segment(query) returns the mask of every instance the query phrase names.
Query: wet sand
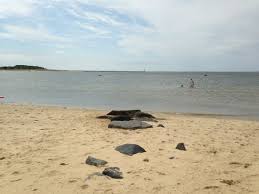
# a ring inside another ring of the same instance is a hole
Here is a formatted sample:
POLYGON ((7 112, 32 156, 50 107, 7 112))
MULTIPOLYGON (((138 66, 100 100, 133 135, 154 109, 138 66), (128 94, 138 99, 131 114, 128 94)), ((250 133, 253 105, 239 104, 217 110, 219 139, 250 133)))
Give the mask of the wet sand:
POLYGON ((22 105, 14 105, 0 104, 0 193, 7 194, 17 193, 21 194, 34 193, 60 193, 64 194, 79 193, 130 193, 134 194, 159 193, 259 193, 259 121, 252 121, 226 117, 218 117, 198 115, 181 115, 165 113, 152 113, 157 117, 166 119, 154 124, 154 128, 131 131, 107 128, 109 121, 96 119, 97 116, 107 113, 107 111, 100 111, 71 108, 22 105), (107 167, 119 167, 123 173, 124 179, 117 180, 101 176, 90 176, 96 172, 101 172, 105 168, 86 165, 85 161, 88 155, 108 161, 107 167), (129 157, 114 150, 115 147, 126 143, 136 143, 143 147, 147 152, 129 157), (176 145, 181 142, 185 143, 187 151, 175 150, 176 145), (156 127, 160 122, 165 128, 156 127))

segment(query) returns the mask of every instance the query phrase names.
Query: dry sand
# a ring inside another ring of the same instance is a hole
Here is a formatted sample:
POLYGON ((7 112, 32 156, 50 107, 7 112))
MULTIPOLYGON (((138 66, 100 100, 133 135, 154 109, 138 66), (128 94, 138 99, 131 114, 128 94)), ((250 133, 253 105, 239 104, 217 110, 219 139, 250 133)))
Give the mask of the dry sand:
POLYGON ((259 193, 259 122, 223 117, 219 118, 211 117, 157 113, 153 115, 166 119, 159 121, 166 127, 129 131, 118 129, 107 129, 108 120, 98 120, 94 118, 107 112, 103 111, 97 111, 81 109, 54 107, 48 107, 1 104, 0 112, 0 194, 11 194, 36 193, 46 194, 103 193, 142 193, 259 193), (103 167, 99 168, 85 164, 85 160, 89 155, 109 161, 108 166, 120 167, 124 175, 124 179, 119 180, 111 179, 101 176, 93 176, 87 179, 90 174, 103 171, 103 167), (136 143, 145 148, 147 152, 129 157, 114 150, 115 147, 125 143, 136 143), (188 151, 180 151, 175 149, 178 142, 185 142, 188 151), (142 161, 147 158, 149 162, 142 161), (67 165, 59 165, 63 162, 67 165))

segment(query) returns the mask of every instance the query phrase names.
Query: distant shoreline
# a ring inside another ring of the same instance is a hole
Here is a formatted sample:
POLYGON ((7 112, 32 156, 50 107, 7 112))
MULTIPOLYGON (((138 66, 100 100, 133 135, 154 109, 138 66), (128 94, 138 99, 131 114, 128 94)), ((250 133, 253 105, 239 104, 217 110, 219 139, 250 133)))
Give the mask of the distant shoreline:
MULTIPOLYGON (((53 71, 58 72, 77 72, 94 73, 128 73, 197 73, 204 74, 205 72, 195 72, 174 71, 145 71, 147 72, 139 71, 107 71, 99 70, 101 71, 87 70, 66 70, 48 69, 42 69, 44 70, 38 69, 1 69, 0 67, 0 72, 2 71, 6 71, 10 72, 15 71, 34 71, 51 72, 53 71)), ((242 73, 259 73, 259 71, 257 71, 255 72, 206 72, 208 75, 210 73, 212 74, 219 73, 237 73, 235 74, 242 73)))
POLYGON ((205 74, 214 73, 259 73, 259 71, 217 71, 156 71, 148 70, 150 71, 132 70, 75 70, 57 69, 48 69, 44 67, 39 66, 21 65, 16 65, 14 66, 0 66, 0 71, 59 71, 61 72, 65 71, 72 72, 90 72, 109 73, 117 72, 120 73, 201 73, 205 74))
POLYGON ((37 66, 20 65, 14 65, 16 66, 2 66, 1 65, 0 70, 7 70, 12 71, 16 70, 18 71, 27 70, 31 70, 44 71, 49 70, 43 67, 37 66))

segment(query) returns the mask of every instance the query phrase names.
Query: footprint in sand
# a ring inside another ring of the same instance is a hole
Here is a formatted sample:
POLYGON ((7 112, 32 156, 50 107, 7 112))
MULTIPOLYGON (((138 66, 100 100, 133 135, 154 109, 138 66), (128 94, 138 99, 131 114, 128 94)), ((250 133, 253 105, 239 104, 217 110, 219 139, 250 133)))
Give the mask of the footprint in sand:
POLYGON ((226 180, 224 179, 219 182, 229 185, 234 185, 240 183, 240 181, 228 180, 226 180))
POLYGON ((218 186, 207 186, 203 188, 207 190, 208 189, 218 189, 220 187, 218 186))
POLYGON ((19 171, 15 171, 11 174, 13 175, 17 175, 20 174, 19 171))
POLYGON ((23 179, 16 179, 14 180, 9 181, 12 182, 17 182, 23 179))
POLYGON ((63 174, 61 173, 60 172, 56 170, 51 170, 53 171, 49 171, 45 174, 47 177, 51 176, 55 176, 59 174, 59 175, 63 174))
POLYGON ((233 165, 242 165, 242 163, 236 162, 231 162, 228 164, 233 165))
POLYGON ((72 179, 67 182, 69 183, 74 183, 78 181, 74 179, 73 179, 72 179))
POLYGON ((245 165, 244 163, 244 168, 247 168, 251 166, 253 164, 246 163, 245 165))
POLYGON ((83 188, 83 190, 88 188, 89 186, 85 184, 86 185, 82 185, 81 188, 82 190, 83 188))
POLYGON ((253 164, 247 163, 243 164, 239 162, 231 162, 229 164, 231 165, 235 165, 241 167, 239 166, 244 166, 242 167, 247 168, 251 166, 253 164))

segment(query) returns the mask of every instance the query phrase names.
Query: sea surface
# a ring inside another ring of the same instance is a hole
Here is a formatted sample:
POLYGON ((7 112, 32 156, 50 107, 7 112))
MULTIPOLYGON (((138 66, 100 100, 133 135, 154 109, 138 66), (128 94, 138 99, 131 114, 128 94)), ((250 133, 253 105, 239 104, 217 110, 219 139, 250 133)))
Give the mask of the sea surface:
POLYGON ((0 103, 18 103, 46 105, 55 105, 75 107, 83 107, 97 109, 142 109, 146 111, 175 112, 180 113, 220 114, 229 115, 252 116, 259 117, 259 73, 205 73, 189 73, 161 72, 94 72, 72 71, 0 71, 0 96, 4 96, 6 99, 0 99, 0 103), (195 84, 195 88, 191 89, 188 87, 190 78, 194 80, 195 84), (184 87, 181 88, 182 83, 184 87))

